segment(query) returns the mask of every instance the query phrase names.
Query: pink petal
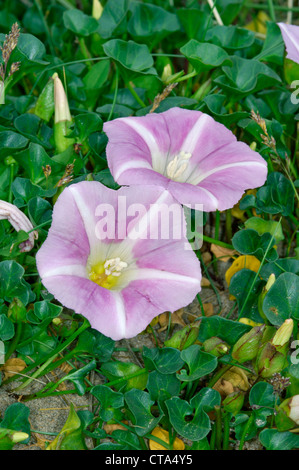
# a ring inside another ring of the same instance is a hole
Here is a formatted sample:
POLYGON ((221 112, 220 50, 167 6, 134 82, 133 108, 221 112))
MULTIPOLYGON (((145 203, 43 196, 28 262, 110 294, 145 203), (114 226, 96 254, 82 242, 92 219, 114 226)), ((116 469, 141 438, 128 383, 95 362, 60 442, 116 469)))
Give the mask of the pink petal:
POLYGON ((292 25, 288 25, 284 23, 277 23, 280 28, 286 48, 287 52, 287 57, 297 63, 299 63, 299 26, 292 25))

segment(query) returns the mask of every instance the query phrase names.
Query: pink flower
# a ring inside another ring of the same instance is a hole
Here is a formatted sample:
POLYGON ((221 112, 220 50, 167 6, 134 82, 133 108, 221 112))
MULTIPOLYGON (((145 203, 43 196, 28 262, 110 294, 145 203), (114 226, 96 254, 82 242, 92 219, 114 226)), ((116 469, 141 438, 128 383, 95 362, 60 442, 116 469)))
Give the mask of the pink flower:
POLYGON ((89 321, 92 327, 115 340, 132 337, 144 330, 155 316, 167 310, 174 311, 190 303, 200 290, 201 271, 199 262, 193 251, 185 248, 188 244, 185 234, 185 220, 182 208, 167 191, 158 186, 136 187, 125 187, 116 191, 106 188, 100 182, 79 182, 66 188, 59 197, 54 207, 52 225, 46 240, 37 254, 37 267, 45 287, 65 306, 86 317, 89 321), (173 214, 173 223, 166 224, 168 211, 173 214))
POLYGON ((223 125, 217 122, 210 116, 199 111, 192 111, 179 108, 172 108, 165 112, 157 114, 153 113, 142 117, 129 117, 117 119, 104 124, 104 131, 108 137, 107 153, 108 165, 115 180, 121 185, 139 184, 143 186, 149 184, 162 186, 166 189, 182 204, 203 204, 203 211, 225 210, 234 206, 239 200, 246 189, 255 188, 264 184, 267 174, 267 165, 264 159, 247 145, 237 141, 233 133, 223 125))
POLYGON ((280 28, 286 48, 287 52, 287 57, 297 63, 299 63, 299 26, 292 25, 288 25, 284 23, 277 23, 280 28))

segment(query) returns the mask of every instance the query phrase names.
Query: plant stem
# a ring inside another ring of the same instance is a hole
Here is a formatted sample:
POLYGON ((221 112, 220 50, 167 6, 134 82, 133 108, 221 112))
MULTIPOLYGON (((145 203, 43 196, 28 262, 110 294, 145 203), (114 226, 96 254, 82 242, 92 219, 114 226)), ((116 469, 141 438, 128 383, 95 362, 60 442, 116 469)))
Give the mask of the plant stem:
POLYGON ((117 66, 115 66, 116 70, 115 83, 115 88, 113 100, 112 106, 108 117, 107 121, 109 121, 112 119, 115 106, 118 92, 119 78, 119 71, 117 66))
POLYGON ((11 343, 5 356, 5 362, 9 359, 15 350, 17 346, 21 335, 22 329, 22 323, 20 322, 18 322, 16 327, 16 331, 13 339, 11 343))
POLYGON ((217 382, 224 374, 226 372, 232 367, 233 367, 234 364, 227 364, 227 365, 221 368, 209 382, 207 386, 207 387, 212 388, 217 382))
POLYGON ((222 426, 221 407, 219 406, 215 406, 214 409, 216 416, 216 422, 215 420, 216 426, 216 432, 215 430, 216 436, 216 446, 218 450, 221 450, 222 446, 222 426))
POLYGON ((223 450, 229 450, 229 441, 230 425, 229 427, 230 419, 230 414, 226 412, 225 412, 223 416, 223 422, 224 426, 223 433, 223 450))
POLYGON ((229 244, 213 238, 209 237, 205 235, 197 234, 198 238, 200 238, 204 241, 215 244, 216 245, 226 248, 231 249, 233 250, 234 248, 233 246, 229 244))
POLYGON ((139 104, 142 106, 140 107, 146 107, 146 105, 141 99, 130 82, 129 83, 128 81, 127 86, 131 93, 139 104))
POLYGON ((254 419, 254 415, 252 413, 248 420, 243 430, 242 435, 240 441, 239 450, 243 450, 243 448, 248 431, 254 419))

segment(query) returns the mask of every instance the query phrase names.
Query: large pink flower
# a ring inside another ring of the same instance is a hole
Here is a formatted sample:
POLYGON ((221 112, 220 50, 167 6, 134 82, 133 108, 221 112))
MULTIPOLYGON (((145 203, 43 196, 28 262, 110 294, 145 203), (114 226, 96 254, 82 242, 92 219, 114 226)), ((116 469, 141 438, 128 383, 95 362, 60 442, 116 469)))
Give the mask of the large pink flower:
POLYGON ((290 25, 283 23, 277 23, 280 28, 286 48, 287 52, 287 57, 297 63, 299 63, 299 26, 294 25, 290 25))
POLYGON ((108 137, 107 153, 108 165, 115 180, 122 185, 136 184, 141 185, 152 184, 164 187, 182 204, 203 204, 203 211, 224 210, 230 208, 240 199, 245 190, 255 188, 264 184, 267 176, 267 165, 264 159, 244 143, 237 141, 233 133, 223 125, 217 122, 210 116, 199 111, 192 111, 179 108, 173 108, 165 112, 157 114, 153 113, 142 117, 129 117, 117 119, 104 124, 104 131, 108 137))
POLYGON ((201 270, 196 255, 189 247, 185 233, 185 220, 182 208, 172 197, 168 191, 156 186, 146 186, 141 192, 140 187, 125 187, 115 191, 107 188, 98 182, 81 182, 67 187, 59 197, 54 207, 53 221, 46 240, 37 254, 37 267, 45 286, 63 305, 88 318, 92 327, 115 340, 132 337, 141 332, 155 316, 167 310, 173 311, 190 303, 200 290, 201 270))

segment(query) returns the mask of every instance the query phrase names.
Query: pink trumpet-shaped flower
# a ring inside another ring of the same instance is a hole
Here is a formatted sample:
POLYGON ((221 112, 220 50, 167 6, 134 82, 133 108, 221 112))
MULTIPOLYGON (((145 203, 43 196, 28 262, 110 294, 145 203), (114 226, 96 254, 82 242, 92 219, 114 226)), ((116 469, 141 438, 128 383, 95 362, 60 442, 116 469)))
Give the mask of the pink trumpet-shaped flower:
POLYGON ((22 242, 19 246, 21 252, 28 252, 33 248, 34 244, 34 240, 38 238, 38 232, 33 230, 33 225, 24 213, 16 206, 12 204, 2 200, 0 200, 0 220, 7 219, 16 231, 22 230, 26 232, 30 232, 28 240, 22 242))
POLYGON ((92 327, 115 340, 132 337, 144 330, 155 316, 167 310, 174 311, 190 303, 200 290, 201 271, 197 256, 187 247, 184 212, 181 207, 163 187, 147 186, 141 192, 139 187, 125 187, 116 191, 109 189, 97 181, 75 183, 66 188, 59 197, 54 207, 53 221, 46 240, 37 254, 37 267, 46 288, 65 306, 86 317, 89 321, 92 327), (168 227, 167 220, 172 220, 168 227))
POLYGON ((246 189, 255 188, 264 184, 267 174, 267 165, 264 159, 247 145, 237 141, 233 133, 223 125, 217 122, 210 116, 199 111, 192 111, 179 108, 172 108, 165 112, 157 114, 153 113, 142 117, 129 117, 117 119, 104 124, 104 131, 107 135, 109 140, 107 147, 108 164, 115 180, 122 185, 136 184, 141 185, 152 184, 164 187, 182 204, 203 204, 203 211, 225 210, 234 206, 239 200, 246 189))
POLYGON ((287 52, 287 57, 297 63, 299 63, 299 26, 294 25, 290 25, 283 23, 277 23, 280 28, 286 48, 287 52))

